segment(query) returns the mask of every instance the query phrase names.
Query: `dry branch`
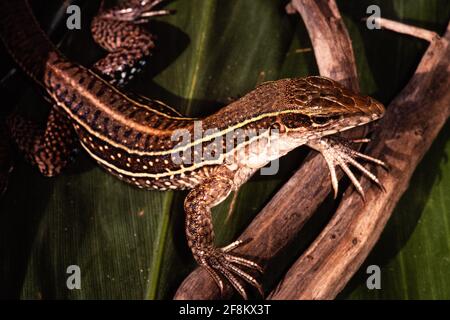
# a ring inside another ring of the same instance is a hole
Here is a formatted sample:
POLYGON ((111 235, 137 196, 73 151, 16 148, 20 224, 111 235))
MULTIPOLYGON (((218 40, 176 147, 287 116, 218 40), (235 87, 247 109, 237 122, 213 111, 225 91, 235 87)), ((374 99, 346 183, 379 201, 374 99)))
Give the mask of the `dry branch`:
POLYGON ((408 25, 380 17, 381 18, 375 18, 374 21, 379 23, 380 27, 389 30, 408 35, 431 42, 438 39, 439 37, 437 33, 432 31, 408 25))
POLYGON ((286 12, 291 13, 299 12, 305 24, 314 49, 319 72, 322 76, 326 76, 338 81, 347 87, 359 92, 359 83, 357 77, 357 72, 352 43, 342 19, 335 1, 321 0, 293 0, 286 6, 286 12))
MULTIPOLYGON (((376 242, 400 198, 407 188, 413 172, 450 115, 450 45, 450 23, 444 38, 430 37, 432 41, 413 77, 405 88, 392 102, 374 135, 374 142, 366 153, 384 160, 391 169, 388 173, 379 170, 378 175, 386 189, 384 194, 375 188, 371 188, 368 180, 364 181, 363 187, 367 192, 367 204, 363 204, 358 194, 351 187, 347 190, 334 217, 310 247, 294 264, 269 298, 274 299, 331 299, 335 297, 361 265, 376 242)), ((402 25, 401 32, 413 35, 417 33, 422 39, 424 34, 431 34, 417 28, 402 25)), ((394 28, 398 30, 399 24, 395 23, 394 28)))
MULTIPOLYGON (((235 253, 250 257, 258 257, 258 262, 265 267, 290 244, 306 222, 324 200, 331 190, 330 178, 326 164, 320 155, 315 153, 307 158, 302 166, 258 215, 238 239, 252 239, 248 244, 235 250, 235 253)), ((339 81, 348 87, 358 90, 357 74, 351 41, 334 0, 304 0, 300 1, 294 0, 287 9, 299 11, 304 20, 312 41, 316 58, 321 75, 329 77, 339 81)), ((221 297, 216 285, 205 270, 198 268, 183 281, 176 294, 174 299, 217 299, 221 297)), ((228 286, 225 291, 224 299, 231 296, 233 290, 228 286)))

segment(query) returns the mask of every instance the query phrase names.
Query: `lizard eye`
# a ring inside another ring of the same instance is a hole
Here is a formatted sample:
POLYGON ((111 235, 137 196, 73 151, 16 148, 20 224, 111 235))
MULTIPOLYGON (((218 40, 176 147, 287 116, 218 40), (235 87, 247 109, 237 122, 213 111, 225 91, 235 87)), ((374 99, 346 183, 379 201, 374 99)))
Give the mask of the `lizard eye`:
POLYGON ((324 125, 330 121, 331 120, 330 117, 324 116, 315 116, 311 117, 311 119, 314 124, 320 125, 324 125))
POLYGON ((334 116, 327 115, 329 116, 323 115, 319 115, 317 116, 313 116, 311 117, 311 121, 315 124, 321 126, 326 124, 334 120, 338 120, 341 119, 341 115, 332 115, 334 116))

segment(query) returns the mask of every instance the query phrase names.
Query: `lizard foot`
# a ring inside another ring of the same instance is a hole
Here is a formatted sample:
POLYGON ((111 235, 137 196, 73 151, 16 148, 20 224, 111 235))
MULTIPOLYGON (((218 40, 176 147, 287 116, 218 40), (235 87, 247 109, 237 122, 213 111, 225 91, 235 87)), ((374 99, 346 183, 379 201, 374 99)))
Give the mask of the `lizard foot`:
POLYGON ((259 271, 261 274, 263 271, 262 267, 253 261, 228 253, 243 243, 241 241, 236 241, 225 247, 221 248, 211 248, 203 251, 198 260, 201 266, 206 269, 219 287, 221 294, 223 293, 224 286, 221 276, 225 277, 246 301, 248 297, 243 285, 239 279, 242 279, 257 289, 263 298, 264 294, 262 287, 258 281, 246 271, 242 270, 242 266, 259 271))
POLYGON ((139 4, 135 4, 132 0, 129 5, 122 6, 115 10, 112 10, 113 17, 117 20, 122 21, 132 22, 137 24, 146 23, 153 17, 169 15, 173 14, 175 12, 172 10, 156 10, 153 8, 166 0, 142 0, 139 4))
MULTIPOLYGON (((334 197, 336 198, 338 191, 338 181, 336 173, 336 167, 338 166, 342 168, 364 200, 365 200, 365 195, 360 183, 348 166, 349 164, 360 170, 363 174, 375 183, 380 189, 385 190, 377 177, 358 162, 357 163, 356 158, 360 158, 379 165, 387 169, 386 164, 380 160, 356 151, 352 149, 350 143, 346 139, 333 137, 328 137, 309 142, 308 146, 320 152, 325 159, 331 174, 332 185, 334 190, 334 197)), ((356 139, 349 141, 354 143, 365 143, 369 141, 368 139, 356 139)))

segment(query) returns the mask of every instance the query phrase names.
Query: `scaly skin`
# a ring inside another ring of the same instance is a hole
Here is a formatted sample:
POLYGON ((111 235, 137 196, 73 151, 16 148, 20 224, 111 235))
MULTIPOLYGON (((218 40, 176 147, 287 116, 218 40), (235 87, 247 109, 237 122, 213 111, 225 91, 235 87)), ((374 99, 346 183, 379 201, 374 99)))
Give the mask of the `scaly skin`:
MULTIPOLYGON (((246 95, 215 113, 200 120, 185 117, 161 102, 131 95, 116 88, 111 83, 123 84, 133 75, 154 46, 153 37, 138 25, 153 16, 168 13, 152 9, 161 1, 126 1, 124 5, 107 10, 102 7, 92 26, 94 38, 110 53, 95 65, 94 70, 101 74, 106 80, 94 72, 65 58, 48 40, 39 28, 25 0, 8 1, 0 0, 0 8, 3 13, 0 22, 0 33, 8 49, 19 64, 28 74, 45 88, 59 110, 70 122, 81 144, 90 156, 113 175, 126 182, 141 188, 162 190, 173 189, 190 189, 185 201, 186 221, 186 236, 195 260, 209 272, 221 290, 224 276, 243 297, 247 297, 242 281, 248 282, 263 294, 263 289, 249 270, 263 271, 255 262, 239 257, 230 252, 242 243, 236 242, 224 248, 216 248, 210 211, 245 182, 260 168, 301 145, 307 145, 321 152, 329 165, 333 187, 337 190, 336 166, 343 168, 362 195, 364 191, 346 164, 351 164, 376 183, 378 179, 354 159, 358 157, 383 165, 380 160, 374 159, 352 150, 338 138, 329 137, 337 133, 381 118, 385 109, 379 102, 346 89, 333 80, 321 77, 286 79, 264 83, 246 95), (24 21, 28 21, 22 36, 10 37, 21 29, 24 21), (193 139, 184 139, 179 133, 189 134, 193 139), (16 16, 23 22, 18 26, 16 16)), ((47 155, 45 167, 52 166, 52 158, 47 155)), ((51 143, 56 137, 49 134, 51 143)))

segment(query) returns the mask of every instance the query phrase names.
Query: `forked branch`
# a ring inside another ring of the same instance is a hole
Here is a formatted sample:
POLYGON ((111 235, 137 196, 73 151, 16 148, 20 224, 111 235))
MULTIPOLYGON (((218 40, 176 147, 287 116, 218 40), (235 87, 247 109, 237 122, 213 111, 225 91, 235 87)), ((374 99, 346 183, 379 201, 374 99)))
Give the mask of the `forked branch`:
POLYGON ((389 172, 379 170, 378 176, 387 190, 383 193, 371 187, 367 180, 363 181, 363 187, 366 191, 367 204, 363 203, 353 188, 347 190, 334 217, 314 242, 293 265, 279 284, 269 297, 271 299, 332 299, 339 293, 364 261, 378 239, 401 196, 406 191, 412 174, 450 115, 450 90, 450 23, 444 37, 440 38, 429 31, 384 20, 384 27, 431 41, 429 48, 425 53, 414 75, 407 85, 388 107, 388 111, 374 133, 373 141, 365 152, 384 161, 391 167, 389 172))

